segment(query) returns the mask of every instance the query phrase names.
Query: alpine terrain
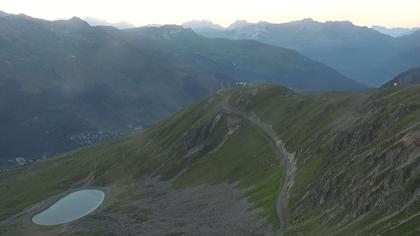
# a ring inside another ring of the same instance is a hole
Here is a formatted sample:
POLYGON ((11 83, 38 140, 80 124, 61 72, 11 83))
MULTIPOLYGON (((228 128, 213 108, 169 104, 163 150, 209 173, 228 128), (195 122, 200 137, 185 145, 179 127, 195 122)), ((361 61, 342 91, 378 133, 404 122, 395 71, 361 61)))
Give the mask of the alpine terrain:
POLYGON ((113 138, 134 130, 140 130, 151 126, 179 109, 220 88, 232 86, 239 82, 246 83, 271 83, 286 86, 295 90, 311 92, 338 90, 359 90, 365 87, 318 62, 309 59, 294 51, 247 40, 237 41, 222 39, 209 39, 198 35, 191 30, 173 25, 122 30, 107 26, 90 26, 87 22, 75 17, 68 20, 47 21, 23 15, 0 13, 0 131, 0 167, 27 163, 77 148, 113 138))
POLYGON ((182 110, 147 130, 75 151, 27 166, 0 173, 0 235, 341 235, 420 235, 420 86, 398 87, 358 93, 336 92, 317 94, 299 94, 286 88, 269 85, 259 85, 220 90, 182 110), (71 223, 49 227, 32 224, 32 217, 68 192, 86 187, 102 189, 106 194, 104 202, 95 212, 71 223))

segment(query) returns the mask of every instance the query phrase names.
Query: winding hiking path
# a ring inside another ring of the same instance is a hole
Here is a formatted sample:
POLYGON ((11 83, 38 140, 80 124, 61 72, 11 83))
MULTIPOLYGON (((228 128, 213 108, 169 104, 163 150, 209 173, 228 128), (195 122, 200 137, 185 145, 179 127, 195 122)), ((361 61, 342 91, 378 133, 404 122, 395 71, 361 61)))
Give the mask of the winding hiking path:
POLYGON ((283 179, 283 183, 280 188, 277 196, 276 205, 276 213, 278 217, 280 225, 280 235, 285 231, 287 227, 288 209, 287 205, 289 197, 289 191, 293 183, 293 178, 296 168, 295 163, 294 154, 287 152, 286 148, 274 130, 271 124, 267 124, 263 122, 258 118, 256 114, 252 113, 248 114, 231 106, 229 102, 229 98, 225 98, 223 109, 228 113, 234 114, 239 116, 244 119, 252 123, 263 131, 265 134, 271 141, 275 148, 277 155, 282 163, 284 167, 283 179))

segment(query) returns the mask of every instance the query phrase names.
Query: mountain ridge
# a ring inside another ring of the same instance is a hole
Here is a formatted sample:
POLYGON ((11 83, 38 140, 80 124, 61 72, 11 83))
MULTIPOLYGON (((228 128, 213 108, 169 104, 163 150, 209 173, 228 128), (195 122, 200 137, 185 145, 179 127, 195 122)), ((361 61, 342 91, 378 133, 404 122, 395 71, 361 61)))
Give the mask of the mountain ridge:
POLYGON ((399 37, 411 34, 412 33, 417 30, 419 29, 417 28, 405 28, 401 27, 393 28, 389 28, 381 26, 372 26, 372 29, 376 30, 382 33, 389 35, 393 37, 399 37))
POLYGON ((0 174, 0 189, 0 195, 5 201, 0 202, 0 219, 9 219, 0 223, 0 232, 7 234, 53 235, 59 232, 65 235, 75 233, 101 234, 123 232, 134 234, 161 235, 165 233, 246 235, 275 233, 283 229, 285 235, 414 235, 420 231, 418 213, 420 202, 417 192, 420 160, 419 151, 419 87, 393 88, 360 93, 333 93, 300 95, 284 87, 267 86, 239 87, 218 92, 194 104, 144 132, 87 148, 58 157, 0 174), (104 205, 93 214, 63 227, 39 227, 29 223, 30 217, 41 206, 45 206, 44 199, 81 186, 104 186, 109 193, 104 205), (277 139, 270 139, 264 127, 271 128, 279 137, 287 151, 294 154, 293 161, 296 167, 290 185, 286 184, 289 194, 281 195, 286 204, 285 228, 279 223, 276 208, 280 188, 284 189, 286 168, 275 153, 277 139), (261 126, 249 120, 267 124, 261 126), (20 206, 11 204, 20 201, 20 206))
POLYGON ((134 25, 127 22, 109 22, 104 20, 88 17, 86 17, 82 19, 90 24, 88 25, 95 26, 111 26, 120 29, 124 29, 135 28, 135 26, 134 25))
POLYGON ((282 84, 298 90, 320 91, 334 89, 365 89, 362 85, 356 83, 328 67, 304 57, 293 51, 255 42, 208 39, 180 26, 149 27, 121 30, 111 27, 97 26, 93 27, 78 17, 67 20, 49 21, 18 15, 0 18, 0 40, 5 49, 0 54, 0 92, 4 102, 0 103, 0 111, 4 135, 1 143, 0 164, 9 164, 22 156, 29 161, 43 158, 84 145, 91 144, 133 130, 151 126, 171 113, 216 90, 239 82, 258 83, 262 82, 282 84))
POLYGON ((381 33, 368 27, 357 26, 348 21, 336 21, 318 22, 311 19, 305 19, 303 20, 277 24, 264 22, 256 23, 248 23, 242 22, 241 27, 201 32, 199 28, 195 28, 196 32, 207 37, 216 38, 226 38, 235 40, 240 39, 252 39, 272 45, 293 49, 310 58, 321 62, 335 69, 344 75, 368 86, 377 87, 385 83, 387 79, 395 76, 403 71, 407 70, 420 64, 418 37, 415 36, 418 31, 415 31, 411 34, 395 38, 381 33))
POLYGON ((420 68, 414 68, 412 69, 407 71, 400 74, 393 79, 388 82, 384 85, 383 84, 382 88, 387 88, 395 86, 411 86, 420 84, 420 68))

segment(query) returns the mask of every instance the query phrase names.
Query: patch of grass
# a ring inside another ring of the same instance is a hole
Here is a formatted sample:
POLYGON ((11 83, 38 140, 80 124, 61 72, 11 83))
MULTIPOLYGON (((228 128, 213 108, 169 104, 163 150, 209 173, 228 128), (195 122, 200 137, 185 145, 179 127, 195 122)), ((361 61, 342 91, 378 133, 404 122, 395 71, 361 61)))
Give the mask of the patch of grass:
POLYGON ((175 182, 176 187, 181 188, 204 184, 216 184, 225 182, 234 183, 238 183, 241 188, 249 190, 244 194, 252 204, 254 208, 261 208, 263 212, 262 216, 267 217, 274 226, 278 226, 278 221, 275 210, 276 197, 282 183, 282 167, 279 159, 274 152, 271 142, 265 137, 263 133, 251 124, 243 120, 241 126, 237 132, 233 134, 224 146, 220 150, 215 153, 210 154, 197 161, 182 175, 175 182))
POLYGON ((340 228, 336 231, 335 232, 336 235, 343 235, 343 236, 347 235, 349 236, 354 235, 358 235, 362 234, 363 235, 364 230, 371 225, 386 215, 386 211, 375 211, 365 216, 361 217, 353 222, 352 223, 340 228))
POLYGON ((115 200, 122 201, 126 200, 131 201, 132 201, 144 198, 148 196, 148 195, 144 190, 142 187, 134 185, 128 185, 126 186, 122 186, 118 188, 118 191, 115 187, 113 190, 113 198, 115 198, 115 200))
POLYGON ((381 234, 385 236, 404 235, 407 234, 419 233, 420 231, 420 224, 419 226, 420 219, 420 215, 416 215, 406 219, 395 226, 393 226, 389 229, 386 230, 381 234))
POLYGON ((331 230, 324 222, 322 222, 320 218, 313 218, 298 224, 292 225, 288 228, 284 235, 287 236, 303 235, 308 236, 317 236, 332 235, 331 230))
POLYGON ((115 236, 116 234, 111 233, 103 231, 91 231, 87 232, 82 232, 70 233, 64 233, 58 235, 60 236, 115 236))
POLYGON ((293 191, 290 197, 289 206, 291 209, 295 209, 298 205, 301 198, 304 195, 309 184, 321 174, 326 164, 324 159, 320 156, 316 156, 311 158, 304 163, 299 163, 296 174, 294 180, 294 184, 293 191))

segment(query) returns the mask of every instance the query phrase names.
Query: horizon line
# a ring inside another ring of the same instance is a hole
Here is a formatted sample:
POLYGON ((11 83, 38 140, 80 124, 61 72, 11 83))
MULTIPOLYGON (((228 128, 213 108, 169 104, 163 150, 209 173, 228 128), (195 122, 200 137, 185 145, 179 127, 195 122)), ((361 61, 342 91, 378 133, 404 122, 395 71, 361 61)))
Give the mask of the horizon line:
MULTIPOLYGON (((251 24, 269 23, 270 24, 285 24, 295 22, 306 21, 304 20, 312 21, 320 23, 339 22, 348 22, 356 26, 361 27, 373 28, 374 27, 384 27, 391 30, 394 29, 420 29, 420 25, 418 26, 390 26, 379 24, 366 25, 354 23, 353 21, 344 19, 339 19, 319 20, 312 17, 307 17, 299 18, 291 20, 278 22, 264 20, 252 21, 248 19, 237 19, 229 23, 223 24, 210 20, 204 18, 200 19, 192 19, 184 21, 181 23, 177 22, 171 23, 136 23, 124 20, 118 20, 116 21, 93 17, 91 16, 80 16, 74 15, 70 17, 64 17, 56 18, 52 19, 34 16, 22 12, 20 13, 11 13, 4 11, 0 9, 0 12, 3 12, 9 15, 22 15, 30 17, 35 19, 39 19, 49 21, 69 20, 73 18, 78 18, 88 23, 85 19, 89 18, 93 20, 103 21, 104 23, 113 24, 119 24, 123 23, 132 25, 135 28, 145 27, 152 26, 156 26, 175 25, 182 26, 186 23, 193 22, 207 22, 212 24, 216 26, 219 26, 225 29, 229 28, 232 25, 237 22, 245 22, 251 24)), ((101 26, 107 26, 105 25, 98 25, 101 26)))

